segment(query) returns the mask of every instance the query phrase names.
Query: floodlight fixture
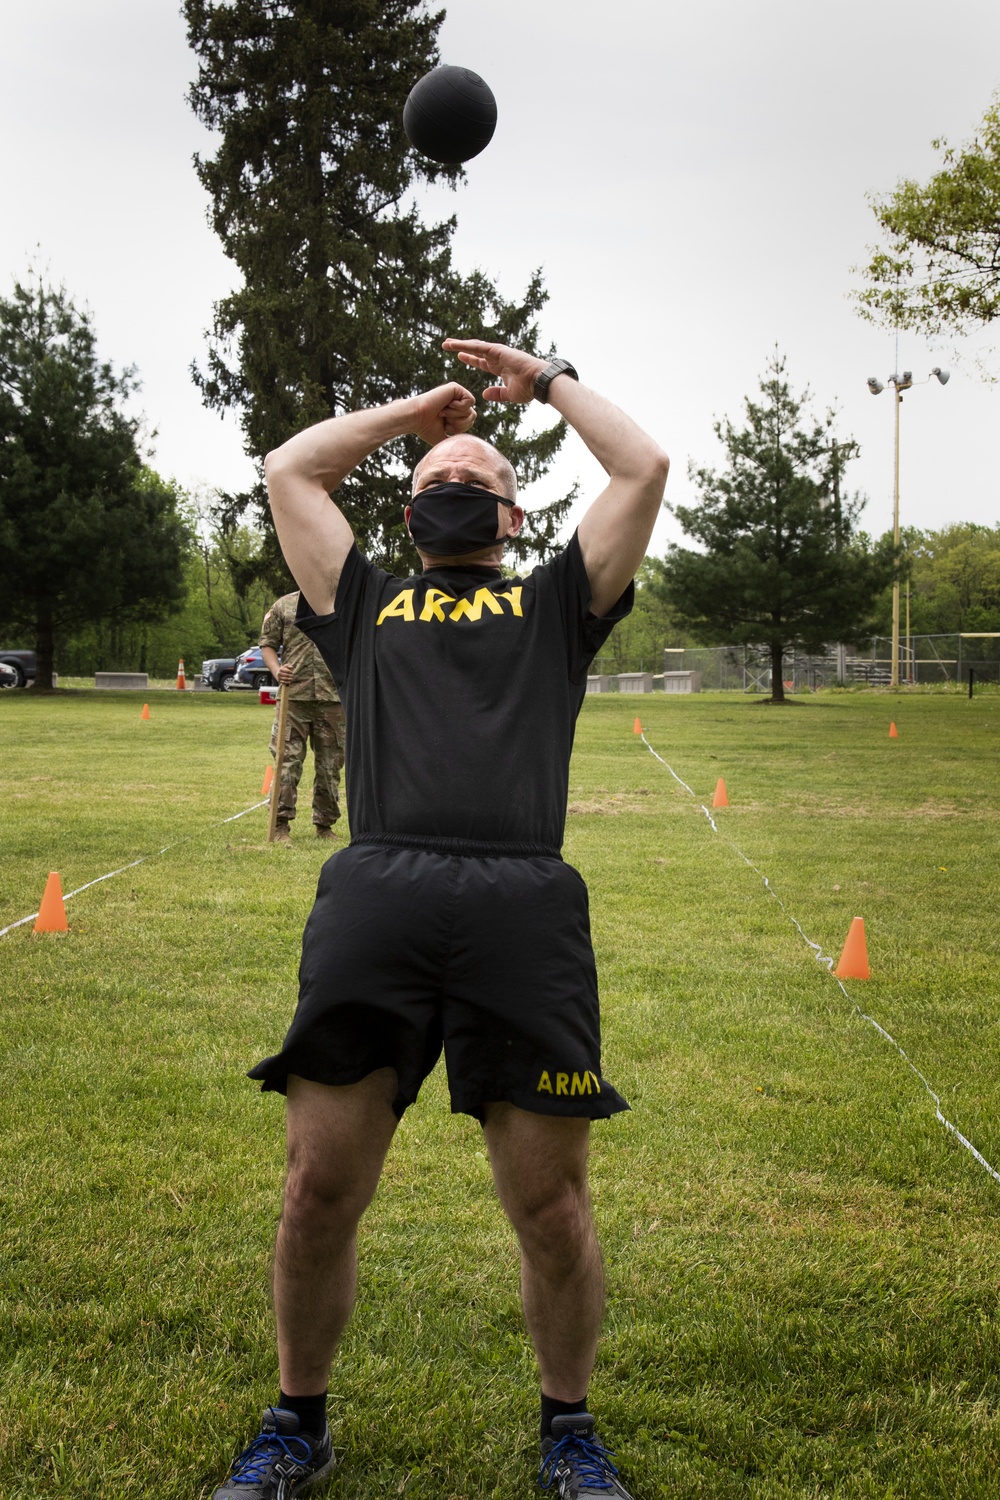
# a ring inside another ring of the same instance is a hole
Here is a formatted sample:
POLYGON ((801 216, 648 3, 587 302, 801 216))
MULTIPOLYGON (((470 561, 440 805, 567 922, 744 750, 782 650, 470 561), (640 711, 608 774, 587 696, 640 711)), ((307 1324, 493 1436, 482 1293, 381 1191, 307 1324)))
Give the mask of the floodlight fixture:
POLYGON ((884 385, 875 377, 869 377, 867 383, 870 393, 874 395, 880 394, 884 389, 884 385))

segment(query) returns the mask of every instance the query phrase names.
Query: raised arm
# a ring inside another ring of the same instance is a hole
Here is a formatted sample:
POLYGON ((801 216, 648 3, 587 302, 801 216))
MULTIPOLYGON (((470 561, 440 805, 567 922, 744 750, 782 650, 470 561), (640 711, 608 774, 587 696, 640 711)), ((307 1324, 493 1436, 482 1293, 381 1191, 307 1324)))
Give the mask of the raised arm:
POLYGON ((462 386, 451 382, 416 397, 390 403, 383 407, 339 416, 305 429, 266 456, 264 469, 272 515, 285 559, 300 589, 314 611, 322 615, 333 611, 341 570, 355 538, 345 517, 330 495, 364 458, 391 439, 414 432, 430 445, 468 430, 475 418, 474 396, 462 386))
MULTIPOLYGON (((609 484, 593 502, 579 524, 578 537, 592 592, 592 612, 600 617, 610 610, 624 591, 645 554, 662 501, 670 461, 655 441, 612 402, 563 373, 548 385, 548 402, 573 427, 609 476, 609 484)), ((526 403, 533 399, 534 381, 547 362, 524 352, 476 340, 447 339, 443 347, 456 352, 461 362, 499 378, 499 383, 483 391, 484 399, 526 403)))

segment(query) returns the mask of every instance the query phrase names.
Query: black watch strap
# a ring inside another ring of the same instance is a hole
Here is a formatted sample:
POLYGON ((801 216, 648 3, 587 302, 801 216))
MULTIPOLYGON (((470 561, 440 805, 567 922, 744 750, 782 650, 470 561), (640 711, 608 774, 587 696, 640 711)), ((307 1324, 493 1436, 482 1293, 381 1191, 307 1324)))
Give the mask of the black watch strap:
POLYGON ((552 380, 562 373, 568 375, 575 380, 580 380, 577 371, 569 361, 561 358, 555 358, 547 364, 535 379, 533 390, 534 398, 544 405, 548 402, 548 390, 552 380))

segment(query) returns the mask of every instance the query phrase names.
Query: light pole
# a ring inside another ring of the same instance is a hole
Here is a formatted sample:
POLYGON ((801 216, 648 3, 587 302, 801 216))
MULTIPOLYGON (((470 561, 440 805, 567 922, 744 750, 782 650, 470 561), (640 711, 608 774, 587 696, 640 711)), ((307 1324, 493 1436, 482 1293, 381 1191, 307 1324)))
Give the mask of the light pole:
MULTIPOLYGON (((894 515, 893 529, 894 545, 898 553, 900 542, 899 501, 900 449, 900 408, 902 401, 902 392, 911 388, 914 384, 911 371, 905 371, 901 374, 895 373, 888 377, 888 384, 894 388, 894 515)), ((900 603, 899 564, 897 555, 893 588, 891 685, 894 689, 899 686, 899 627, 900 603)), ((918 383, 927 384, 933 376, 943 386, 950 379, 950 372, 935 366, 926 380, 918 383)), ((878 396, 886 387, 875 377, 869 377, 867 382, 870 393, 878 396)))

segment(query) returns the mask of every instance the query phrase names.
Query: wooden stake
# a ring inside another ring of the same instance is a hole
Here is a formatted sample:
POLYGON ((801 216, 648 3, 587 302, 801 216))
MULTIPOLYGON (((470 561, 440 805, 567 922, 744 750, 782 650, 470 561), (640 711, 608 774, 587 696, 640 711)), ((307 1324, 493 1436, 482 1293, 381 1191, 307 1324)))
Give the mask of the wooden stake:
POLYGON ((270 806, 268 836, 268 842, 274 841, 280 797, 281 776, 285 747, 289 697, 287 685, 279 685, 274 774, 270 795, 270 806))

